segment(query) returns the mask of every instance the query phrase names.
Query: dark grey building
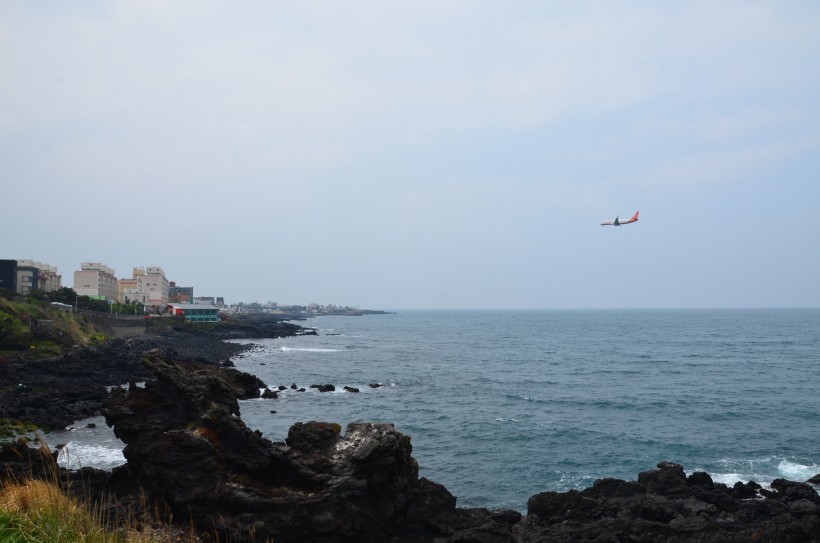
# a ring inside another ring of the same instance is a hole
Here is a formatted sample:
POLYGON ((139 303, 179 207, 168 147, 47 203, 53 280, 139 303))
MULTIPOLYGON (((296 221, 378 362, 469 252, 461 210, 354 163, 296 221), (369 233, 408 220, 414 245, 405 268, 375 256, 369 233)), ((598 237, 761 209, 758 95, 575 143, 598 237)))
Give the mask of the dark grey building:
POLYGON ((15 260, 0 259, 0 289, 6 290, 10 292, 15 293, 17 289, 17 261, 15 260))

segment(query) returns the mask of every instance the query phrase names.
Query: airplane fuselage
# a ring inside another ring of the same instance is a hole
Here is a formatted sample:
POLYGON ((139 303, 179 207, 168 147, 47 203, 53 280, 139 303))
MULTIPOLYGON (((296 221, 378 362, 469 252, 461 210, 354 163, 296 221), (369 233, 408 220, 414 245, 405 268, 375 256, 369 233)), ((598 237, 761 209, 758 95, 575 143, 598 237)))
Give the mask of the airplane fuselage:
POLYGON ((616 215, 616 219, 612 220, 604 221, 600 222, 601 226, 609 226, 607 225, 616 226, 621 226, 626 224, 630 224, 638 221, 639 211, 633 215, 633 217, 626 221, 620 221, 616 215))

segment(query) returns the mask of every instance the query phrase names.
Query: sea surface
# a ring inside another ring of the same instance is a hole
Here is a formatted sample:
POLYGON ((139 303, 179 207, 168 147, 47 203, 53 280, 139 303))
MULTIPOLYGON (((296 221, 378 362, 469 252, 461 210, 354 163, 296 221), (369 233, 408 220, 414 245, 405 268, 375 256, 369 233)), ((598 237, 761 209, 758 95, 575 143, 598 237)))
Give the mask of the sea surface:
MULTIPOLYGON (((525 512, 528 497, 539 492, 586 488, 601 476, 632 480, 664 459, 682 464, 687 473, 706 470, 718 482, 756 481, 765 484, 778 477, 802 481, 820 472, 820 309, 751 310, 714 310, 399 311, 386 315, 317 317, 297 324, 317 328, 318 336, 252 340, 255 348, 234 361, 238 369, 255 374, 271 387, 295 384, 306 392, 287 390, 274 400, 250 400, 239 403, 243 420, 273 441, 283 441, 292 423, 311 420, 332 422, 379 421, 392 423, 410 437, 421 475, 447 486, 463 507, 505 507, 525 512), (338 391, 324 394, 308 387, 313 384, 334 384, 338 391), (341 391, 344 385, 359 388, 359 393, 341 391)), ((74 464, 108 466, 123 462, 113 443, 98 444, 103 438, 79 424, 59 437, 74 454, 74 464), (109 451, 93 462, 83 460, 85 442, 91 454, 101 447, 109 451)))

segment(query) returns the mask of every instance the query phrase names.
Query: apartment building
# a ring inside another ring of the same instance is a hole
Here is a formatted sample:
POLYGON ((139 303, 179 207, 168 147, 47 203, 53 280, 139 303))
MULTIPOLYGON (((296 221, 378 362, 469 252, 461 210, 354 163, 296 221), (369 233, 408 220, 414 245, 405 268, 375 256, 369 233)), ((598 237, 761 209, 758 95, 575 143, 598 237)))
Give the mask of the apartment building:
POLYGON ((133 268, 131 279, 122 279, 118 281, 117 298, 121 303, 137 302, 146 305, 161 307, 165 307, 169 299, 169 283, 162 268, 154 266, 155 267, 133 268))
MULTIPOLYGON (((136 273, 137 269, 133 269, 133 277, 129 279, 118 279, 118 291, 117 300, 121 303, 139 303, 145 305, 147 302, 148 297, 147 293, 143 292, 141 286, 142 282, 136 273)), ((141 270, 143 273, 140 275, 144 275, 144 271, 145 270, 141 270)))
POLYGON ((81 269, 74 272, 74 290, 81 296, 88 296, 94 299, 98 299, 113 300, 117 299, 118 285, 114 270, 104 264, 92 262, 81 263, 81 269))
POLYGON ((169 282, 165 276, 163 269, 160 267, 145 267, 144 286, 149 295, 149 304, 164 308, 168 302, 169 294, 169 282))
POLYGON ((187 287, 177 286, 175 282, 171 281, 169 284, 169 303, 192 303, 194 299, 193 292, 193 287, 187 287))
POLYGON ((15 284, 15 291, 19 294, 26 295, 35 290, 51 291, 58 290, 61 286, 61 275, 58 274, 56 267, 29 259, 16 259, 15 284))

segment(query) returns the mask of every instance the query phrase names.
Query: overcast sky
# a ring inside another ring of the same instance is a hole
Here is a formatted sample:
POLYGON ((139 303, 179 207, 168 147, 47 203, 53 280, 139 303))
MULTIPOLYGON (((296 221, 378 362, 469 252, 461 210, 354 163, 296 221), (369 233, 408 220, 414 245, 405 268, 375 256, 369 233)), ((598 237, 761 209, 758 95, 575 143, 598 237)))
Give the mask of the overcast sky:
POLYGON ((57 266, 67 287, 81 261, 102 262, 128 278, 134 266, 162 266, 169 279, 201 296, 224 296, 227 302, 329 303, 374 309, 481 308, 819 307, 820 291, 820 3, 812 1, 662 2, 316 1, 282 2, 138 1, 36 2, 0 0, 0 258, 28 258, 57 266), (640 209, 640 222, 619 228, 598 226, 602 220, 630 217, 640 209))

